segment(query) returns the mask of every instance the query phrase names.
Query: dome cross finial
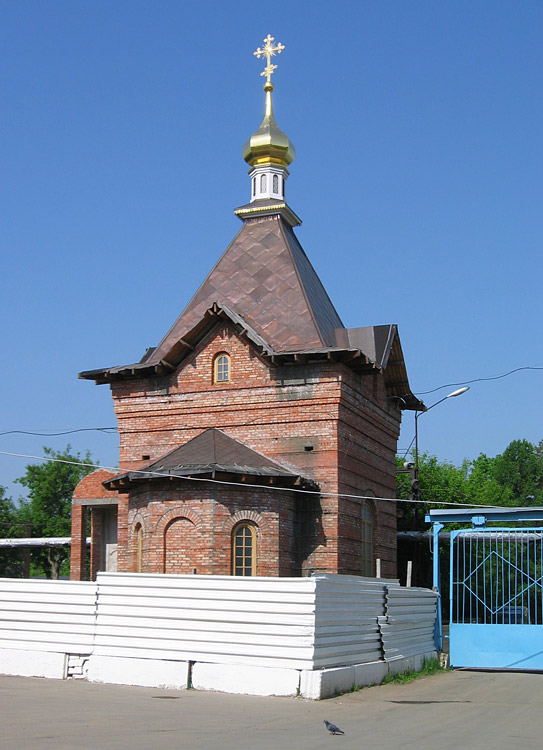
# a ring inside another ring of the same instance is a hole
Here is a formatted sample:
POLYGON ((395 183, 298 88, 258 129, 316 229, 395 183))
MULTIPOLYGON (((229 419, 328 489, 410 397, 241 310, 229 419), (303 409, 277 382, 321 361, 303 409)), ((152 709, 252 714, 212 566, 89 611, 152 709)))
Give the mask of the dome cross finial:
POLYGON ((265 58, 266 65, 261 75, 266 77, 264 88, 266 99, 264 117, 258 129, 243 146, 243 157, 250 166, 251 192, 251 203, 263 201, 285 202, 285 184, 289 173, 287 168, 294 158, 295 153, 293 145, 284 132, 280 130, 275 120, 272 105, 272 92, 275 88, 270 78, 277 66, 272 63, 272 58, 283 51, 285 47, 280 43, 275 43, 274 37, 269 34, 264 40, 264 46, 259 48, 253 53, 258 59, 265 58))
POLYGON ((256 51, 253 53, 259 60, 262 56, 266 57, 266 66, 261 73, 261 76, 266 76, 266 83, 271 85, 271 76, 277 67, 278 66, 271 63, 271 58, 286 48, 279 42, 275 45, 273 44, 274 38, 269 34, 264 40, 264 48, 258 47, 256 51))

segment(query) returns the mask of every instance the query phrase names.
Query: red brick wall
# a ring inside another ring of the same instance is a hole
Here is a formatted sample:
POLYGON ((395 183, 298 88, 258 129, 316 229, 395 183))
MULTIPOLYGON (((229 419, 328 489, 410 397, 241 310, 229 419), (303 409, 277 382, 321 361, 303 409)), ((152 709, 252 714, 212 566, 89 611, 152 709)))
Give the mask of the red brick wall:
MULTIPOLYGON (((359 376, 343 365, 331 363, 271 369, 241 340, 230 325, 222 322, 213 330, 176 373, 165 379, 113 382, 112 390, 120 435, 120 461, 123 469, 139 468, 193 438, 209 427, 217 427, 253 448, 316 481, 323 492, 395 496, 395 455, 400 415, 392 400, 387 400, 381 373, 359 376), (213 385, 213 356, 224 351, 230 354, 232 363, 231 380, 228 384, 213 385)), ((361 572, 361 501, 322 495, 319 500, 309 499, 296 504, 297 542, 302 558, 300 571, 361 572)), ((234 490, 216 485, 204 498, 200 490, 191 490, 201 504, 197 507, 185 497, 191 509, 205 516, 205 525, 190 527, 189 537, 200 540, 198 549, 178 563, 199 572, 229 571, 230 561, 223 558, 221 527, 226 514, 242 510, 232 501, 234 490)), ((130 507, 119 508, 119 570, 133 570, 134 552, 128 548, 134 542, 124 538, 122 524, 133 528, 136 508, 146 521, 147 568, 158 572, 160 551, 152 537, 159 505, 163 514, 189 492, 178 489, 177 495, 156 489, 156 484, 149 489, 131 493, 130 507)), ((270 526, 284 524, 284 530, 275 539, 273 550, 267 550, 263 569, 268 571, 293 570, 297 565, 292 561, 294 532, 279 511, 267 508, 264 495, 257 496, 264 505, 249 505, 254 512, 266 511, 266 521, 270 526), (278 540, 291 551, 278 548, 278 540)), ((396 548, 395 505, 376 500, 375 556, 381 558, 383 575, 394 576, 396 548)))
POLYGON ((70 580, 85 580, 87 575, 86 566, 86 539, 87 535, 86 512, 86 507, 79 505, 72 505, 71 532, 70 580))
MULTIPOLYGON (((340 493, 380 497, 395 497, 396 487, 395 462, 401 415, 394 399, 387 399, 383 375, 378 373, 361 377, 350 371, 345 371, 342 381, 342 400, 339 412, 339 449, 338 460, 340 493)), ((374 557, 381 559, 381 573, 383 577, 396 577, 396 503, 372 499, 368 503, 375 518, 374 547, 374 557)), ((340 566, 343 573, 357 573, 361 568, 361 500, 343 498, 340 502, 340 566)))
POLYGON ((104 498, 111 499, 117 497, 117 491, 112 492, 105 489, 102 483, 106 480, 112 478, 115 474, 105 469, 98 469, 83 478, 74 489, 73 498, 79 500, 104 498))
POLYGON ((267 576, 296 575, 295 534, 296 499, 289 490, 277 491, 248 486, 244 487, 216 485, 206 482, 181 484, 177 481, 147 483, 131 492, 127 518, 127 546, 123 555, 118 555, 118 567, 120 571, 136 571, 137 527, 141 525, 143 532, 142 572, 157 573, 188 573, 229 575, 232 571, 231 548, 232 531, 239 522, 246 521, 254 525, 257 531, 257 574, 267 576))
POLYGON ((109 491, 105 489, 102 483, 116 474, 104 469, 99 469, 84 477, 74 489, 73 499, 72 510, 71 541, 70 576, 71 580, 84 580, 89 576, 91 580, 95 580, 97 571, 100 569, 102 557, 103 531, 103 513, 99 506, 91 510, 90 534, 91 538, 90 571, 86 571, 86 540, 88 531, 86 521, 88 505, 84 505, 86 500, 106 499, 114 502, 118 497, 117 491, 109 491))

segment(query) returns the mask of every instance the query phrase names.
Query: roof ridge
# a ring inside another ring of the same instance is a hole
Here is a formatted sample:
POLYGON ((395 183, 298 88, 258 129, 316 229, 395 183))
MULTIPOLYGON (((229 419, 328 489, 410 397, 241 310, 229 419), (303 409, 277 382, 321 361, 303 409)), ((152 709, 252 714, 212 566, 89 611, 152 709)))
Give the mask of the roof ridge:
POLYGON ((337 317, 338 321, 341 325, 336 327, 345 327, 340 317, 317 272, 307 254, 292 229, 287 227, 280 219, 280 231, 282 232, 288 248, 288 251, 291 256, 295 271, 310 314, 321 341, 324 347, 329 346, 330 342, 322 329, 321 324, 317 318, 312 302, 309 297, 307 289, 302 277, 292 249, 290 236, 313 272, 320 288, 333 311, 337 317))
MULTIPOLYGON (((299 269, 295 259, 294 254, 286 232, 285 227, 281 219, 279 219, 279 228, 284 237, 289 253, 291 257, 295 272, 310 315, 318 335, 322 344, 326 343, 316 319, 313 309, 308 297, 307 291, 300 275, 299 269)), ((302 247, 302 251, 306 254, 302 247)))

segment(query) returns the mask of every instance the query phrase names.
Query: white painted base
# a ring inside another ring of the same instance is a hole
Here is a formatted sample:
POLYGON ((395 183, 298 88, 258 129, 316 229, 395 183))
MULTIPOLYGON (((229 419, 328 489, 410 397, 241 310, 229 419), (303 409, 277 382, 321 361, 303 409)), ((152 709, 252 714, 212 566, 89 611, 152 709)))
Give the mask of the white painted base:
POLYGON ((388 666, 385 662, 380 661, 376 662, 355 665, 355 675, 354 686, 366 687, 367 686, 379 685, 388 674, 388 666))
MULTIPOLYGON (((319 700, 352 690, 356 686, 367 686, 380 684, 387 674, 396 674, 409 670, 421 671, 425 661, 437 658, 437 652, 432 652, 401 658, 389 662, 379 661, 351 666, 317 670, 304 670, 204 663, 194 663, 192 667, 192 687, 197 690, 207 690, 238 694, 269 696, 301 696, 308 699, 319 700)), ((88 681, 95 682, 161 688, 186 689, 189 681, 189 662, 91 655, 88 659, 88 681)), ((57 679, 66 679, 69 656, 63 653, 6 649, 0 649, 0 674, 14 676, 43 677, 57 679)), ((72 675, 85 679, 83 670, 81 675, 72 675)))
POLYGON ((379 661, 352 666, 318 670, 302 670, 300 681, 300 695, 308 699, 317 700, 333 697, 338 694, 352 690, 356 686, 362 687, 380 684, 388 674, 396 674, 413 669, 417 672, 421 670, 425 661, 437 658, 437 653, 434 651, 414 656, 401 658, 390 662, 379 661))
POLYGON ((419 671, 423 668, 425 662, 433 659, 437 659, 438 657, 437 651, 433 651, 402 658, 388 662, 389 670, 390 674, 396 674, 410 670, 419 671))
POLYGON ((212 690, 230 693, 267 696, 294 696, 298 694, 300 674, 299 670, 289 669, 203 663, 194 663, 192 671, 192 687, 197 690, 212 690))
POLYGON ((40 677, 56 679, 64 679, 66 675, 66 655, 63 653, 41 651, 37 650, 0 649, 0 674, 13 676, 40 677))
POLYGON ((332 697, 338 693, 350 691, 353 687, 355 683, 355 667, 353 666, 316 670, 304 670, 301 672, 300 689, 300 693, 303 697, 315 700, 332 697))
POLYGON ((188 661, 175 661, 135 658, 100 656, 92 655, 89 660, 88 669, 88 681, 93 682, 98 682, 148 687, 163 688, 186 689, 188 682, 188 661))

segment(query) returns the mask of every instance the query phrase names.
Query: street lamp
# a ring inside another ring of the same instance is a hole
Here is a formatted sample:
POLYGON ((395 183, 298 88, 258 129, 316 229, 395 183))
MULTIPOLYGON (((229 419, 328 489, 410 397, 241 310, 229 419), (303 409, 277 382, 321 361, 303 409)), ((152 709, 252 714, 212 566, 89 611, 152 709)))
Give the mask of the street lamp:
POLYGON ((459 396, 470 390, 469 386, 465 386, 454 391, 436 402, 427 408, 425 412, 415 411, 415 459, 414 474, 411 486, 413 491, 414 499, 419 500, 419 461, 418 438, 418 419, 420 416, 441 403, 450 398, 459 396))
MULTIPOLYGON (((440 581, 438 542, 438 537, 440 524, 434 522, 433 537, 433 578, 434 584, 433 589, 439 592, 439 579, 440 581)), ((413 493, 415 501, 419 499, 419 482, 418 478, 419 466, 418 435, 418 418, 423 412, 415 412, 415 455, 414 478, 412 482, 413 493)), ((441 651, 443 647, 442 618, 442 607, 438 603, 437 610, 437 614, 434 631, 434 638, 437 650, 441 651)), ((460 396, 469 390, 469 386, 464 386, 454 391, 430 406, 425 410, 428 411, 449 398, 460 396)), ((418 506, 415 504, 415 513, 416 515, 418 506)))

